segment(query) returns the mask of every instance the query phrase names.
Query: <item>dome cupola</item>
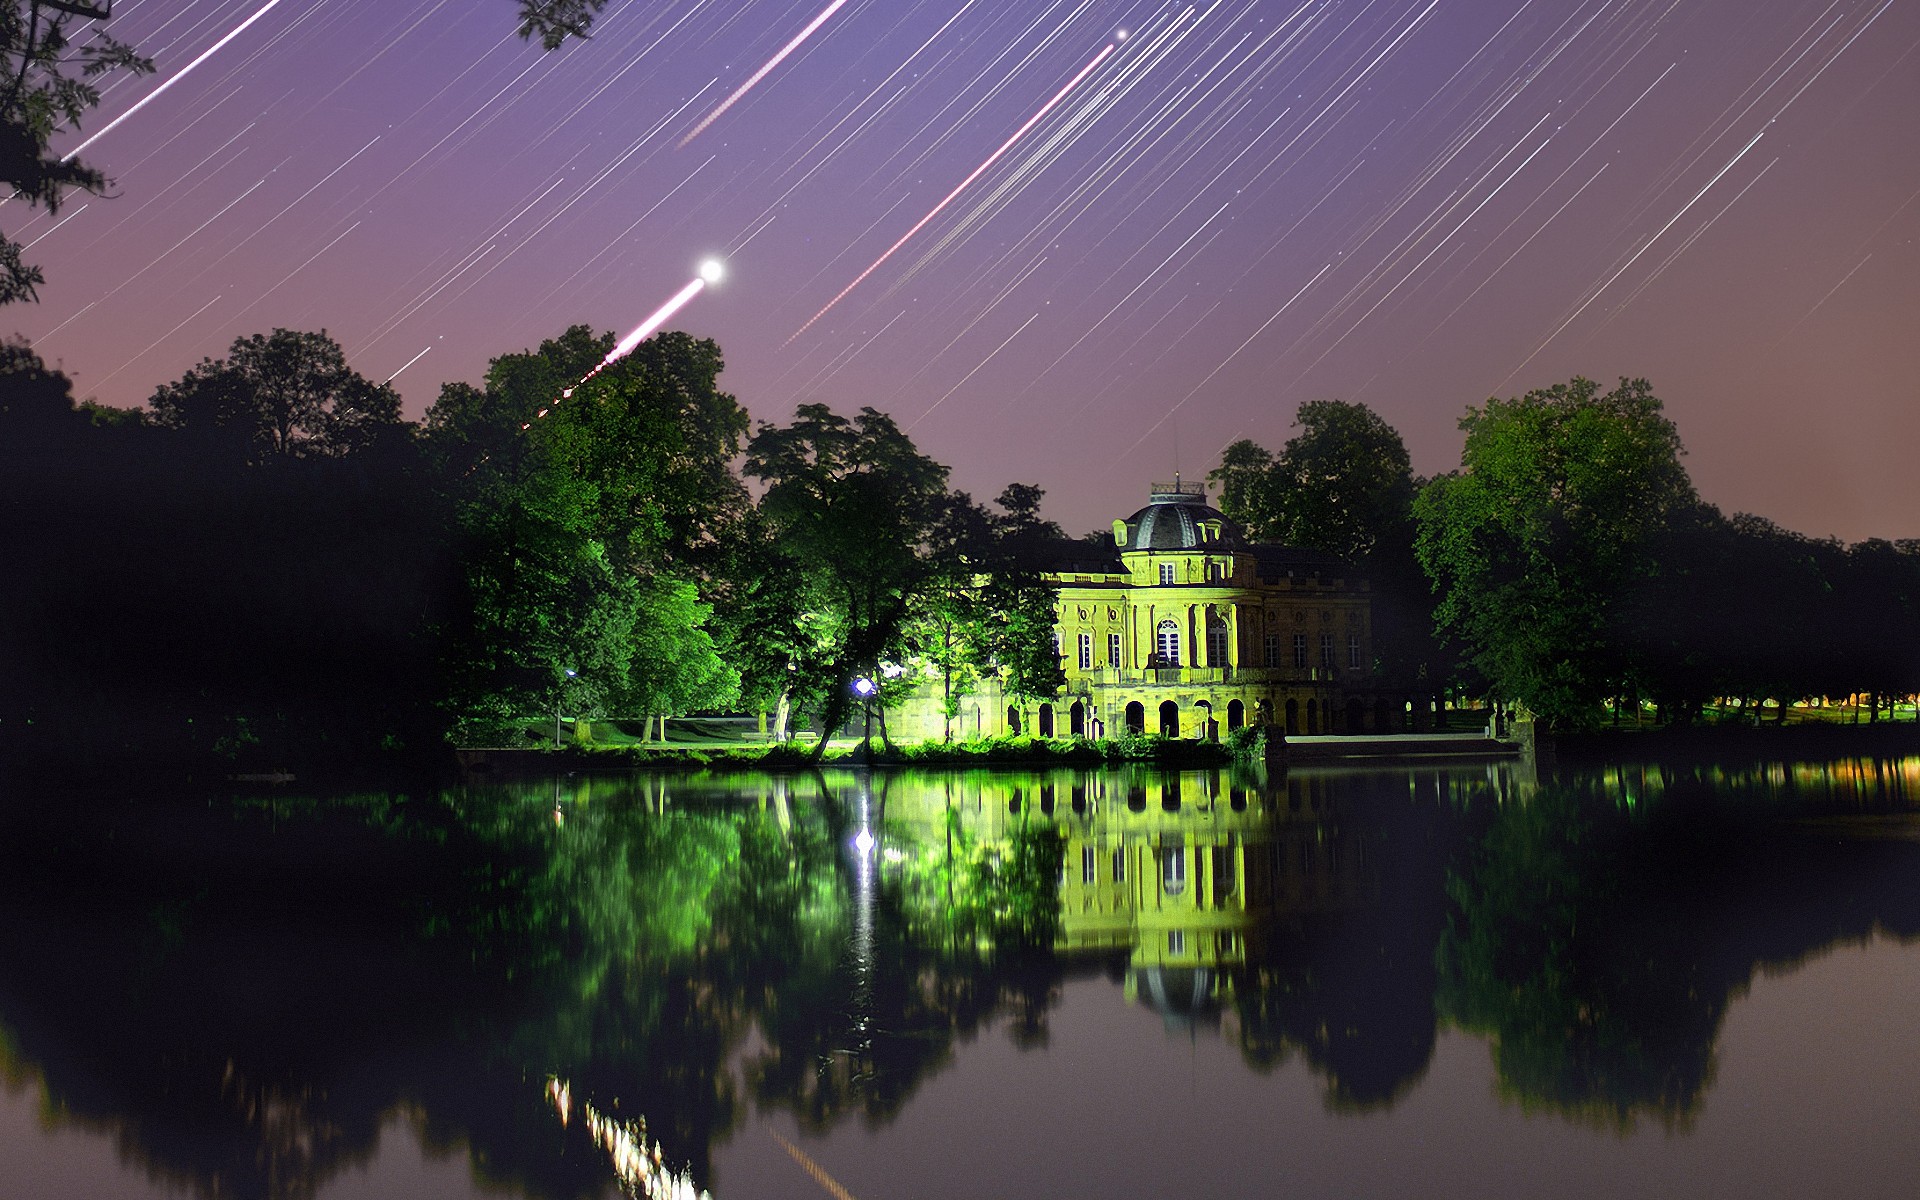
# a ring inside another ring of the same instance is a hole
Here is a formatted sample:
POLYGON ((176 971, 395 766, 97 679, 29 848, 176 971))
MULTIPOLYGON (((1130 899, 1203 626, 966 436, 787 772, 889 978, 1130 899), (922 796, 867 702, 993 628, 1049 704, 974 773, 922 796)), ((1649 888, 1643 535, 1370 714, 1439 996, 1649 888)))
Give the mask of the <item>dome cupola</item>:
POLYGON ((1240 529, 1207 502, 1207 491, 1204 483, 1185 483, 1176 478, 1170 483, 1153 483, 1148 505, 1126 519, 1113 522, 1115 543, 1122 552, 1233 549, 1246 545, 1240 529))

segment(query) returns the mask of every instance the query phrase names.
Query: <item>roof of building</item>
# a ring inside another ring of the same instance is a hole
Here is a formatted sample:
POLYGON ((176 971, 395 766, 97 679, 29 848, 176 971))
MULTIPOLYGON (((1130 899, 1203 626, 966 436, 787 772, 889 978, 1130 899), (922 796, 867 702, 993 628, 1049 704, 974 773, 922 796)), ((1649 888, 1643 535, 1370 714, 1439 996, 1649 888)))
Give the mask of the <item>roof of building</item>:
POLYGON ((1119 548, 1129 551, 1172 551, 1214 546, 1238 549, 1246 544, 1240 528, 1208 503, 1205 484, 1183 483, 1177 478, 1171 483, 1155 483, 1151 487, 1149 504, 1125 520, 1125 543, 1119 548))
POLYGON ((1206 485, 1176 482, 1153 484, 1150 504, 1125 521, 1125 545, 1110 539, 1101 540, 1032 536, 1018 537, 1005 547, 1014 561, 1027 569, 1058 575, 1124 574, 1127 570, 1121 553, 1144 550, 1218 549, 1254 556, 1257 576, 1263 581, 1302 580, 1359 582, 1355 567, 1338 556, 1315 550, 1276 544, 1248 542, 1236 524, 1206 502, 1206 485), (1219 536, 1210 539, 1202 535, 1202 524, 1213 525, 1219 536))

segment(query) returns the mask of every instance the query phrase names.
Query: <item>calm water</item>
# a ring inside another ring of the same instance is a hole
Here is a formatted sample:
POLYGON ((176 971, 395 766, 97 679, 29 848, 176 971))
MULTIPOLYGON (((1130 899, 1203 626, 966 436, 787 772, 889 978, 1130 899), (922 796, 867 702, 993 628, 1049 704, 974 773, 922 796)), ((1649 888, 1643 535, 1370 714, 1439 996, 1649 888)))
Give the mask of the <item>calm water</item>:
POLYGON ((1510 766, 1384 771, 854 774, 673 780, 570 777, 407 797, 9 797, 0 816, 0 1197, 399 1197, 688 1195, 889 1199, 1064 1196, 1911 1196, 1920 1147, 1920 759, 1670 770, 1642 767, 1532 781, 1510 766))

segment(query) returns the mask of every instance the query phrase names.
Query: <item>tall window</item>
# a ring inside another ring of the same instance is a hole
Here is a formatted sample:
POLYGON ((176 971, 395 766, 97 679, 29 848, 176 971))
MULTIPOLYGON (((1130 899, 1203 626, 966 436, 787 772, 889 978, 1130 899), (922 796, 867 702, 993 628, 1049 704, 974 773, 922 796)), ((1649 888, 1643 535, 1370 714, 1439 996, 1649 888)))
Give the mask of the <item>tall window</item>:
POLYGON ((1178 841, 1173 841, 1163 847, 1162 858, 1163 891, 1170 895, 1176 895, 1184 891, 1186 879, 1186 863, 1183 844, 1178 841))
POLYGON ((1120 633, 1108 633, 1107 660, 1109 666, 1117 668, 1122 666, 1122 641, 1120 633))
POLYGON ((1206 566, 1206 575, 1209 582, 1219 582, 1225 579, 1224 565, 1218 562, 1209 560, 1206 566))
POLYGON ((1095 882, 1096 866, 1096 849, 1091 845, 1082 845, 1082 884, 1091 884, 1095 882))
POLYGON ((1112 853, 1112 877, 1114 882, 1124 882, 1126 878, 1126 857, 1124 847, 1116 847, 1112 853))
POLYGON ((1093 665, 1093 635, 1089 633, 1081 633, 1078 637, 1078 665, 1081 670, 1090 670, 1093 665))
POLYGON ((1177 667, 1180 663, 1180 632, 1178 626, 1172 619, 1161 621, 1156 632, 1156 650, 1161 663, 1166 666, 1177 667))
POLYGON ((1348 664, 1351 669, 1358 669, 1362 667, 1361 645, 1359 634, 1349 633, 1348 638, 1348 664))
POLYGON ((1208 620, 1207 631, 1208 666, 1217 667, 1226 665, 1229 657, 1229 628, 1225 621, 1217 617, 1213 617, 1208 620))
POLYGON ((1336 667, 1336 663, 1333 634, 1329 633, 1322 633, 1320 637, 1321 649, 1321 660, 1322 666, 1330 669, 1336 667))
POLYGON ((1295 668, 1304 668, 1308 666, 1308 640, 1306 634, 1296 633, 1293 637, 1293 659, 1295 668))
POLYGON ((1158 571, 1159 575, 1159 583, 1163 585, 1173 585, 1176 581, 1176 565, 1171 562, 1164 562, 1159 565, 1158 571))
POLYGON ((1270 633, 1265 636, 1264 643, 1264 665, 1270 668, 1280 667, 1282 663, 1281 639, 1279 635, 1270 633))

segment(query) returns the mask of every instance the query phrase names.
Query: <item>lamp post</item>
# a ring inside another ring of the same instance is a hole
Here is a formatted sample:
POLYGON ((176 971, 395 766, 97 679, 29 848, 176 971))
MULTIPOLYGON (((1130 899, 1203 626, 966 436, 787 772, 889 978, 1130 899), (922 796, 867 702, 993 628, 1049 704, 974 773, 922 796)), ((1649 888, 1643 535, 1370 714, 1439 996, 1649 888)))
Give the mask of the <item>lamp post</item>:
POLYGON ((871 726, 871 699, 877 689, 873 681, 866 677, 860 677, 853 682, 853 690, 863 701, 864 718, 862 750, 863 754, 870 754, 871 726))
POLYGON ((561 744, 561 727, 562 717, 561 712, 565 680, 575 678, 578 672, 568 668, 556 689, 554 728, 554 743, 557 750, 561 744))

